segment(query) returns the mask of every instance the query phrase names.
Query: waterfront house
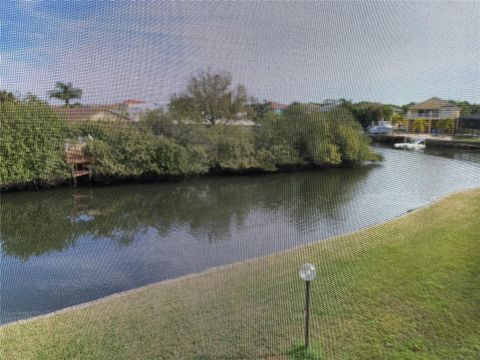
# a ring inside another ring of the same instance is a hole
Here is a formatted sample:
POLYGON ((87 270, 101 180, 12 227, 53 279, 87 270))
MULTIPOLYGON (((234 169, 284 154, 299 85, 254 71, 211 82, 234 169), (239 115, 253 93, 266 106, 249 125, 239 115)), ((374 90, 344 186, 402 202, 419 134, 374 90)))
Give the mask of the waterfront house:
POLYGON ((269 104, 272 112, 278 115, 283 115, 286 113, 288 106, 288 105, 283 104, 274 102, 270 102, 269 104))
MULTIPOLYGON (((340 106, 345 103, 345 99, 325 99, 323 102, 319 103, 312 102, 308 103, 305 103, 301 104, 304 110, 308 112, 329 112, 340 106)), ((299 104, 301 103, 296 103, 299 104)))
MULTIPOLYGON (((256 124, 257 123, 252 120, 246 119, 219 119, 215 120, 215 125, 224 125, 243 126, 255 126, 256 124)), ((207 125, 210 123, 204 123, 207 125)))
POLYGON ((434 133, 441 129, 446 120, 451 120, 453 123, 450 131, 454 133, 458 125, 458 119, 460 116, 460 108, 445 100, 443 100, 437 97, 433 97, 423 102, 418 103, 410 107, 406 115, 406 119, 408 120, 408 128, 413 130, 420 119, 425 120, 426 132, 429 133, 434 133))
POLYGON ((128 118, 132 121, 139 121, 142 114, 147 113, 145 112, 151 111, 160 110, 161 106, 157 103, 146 102, 142 100, 133 99, 129 99, 122 102, 121 106, 125 113, 128 118))
POLYGON ((68 121, 84 121, 88 120, 93 121, 117 121, 126 120, 126 117, 121 114, 118 110, 118 105, 96 105, 92 106, 70 107, 56 106, 52 106, 53 111, 60 117, 68 121))
POLYGON ((326 99, 321 103, 319 104, 320 108, 319 112, 329 112, 333 110, 344 103, 344 100, 340 99, 341 100, 331 99, 326 99))

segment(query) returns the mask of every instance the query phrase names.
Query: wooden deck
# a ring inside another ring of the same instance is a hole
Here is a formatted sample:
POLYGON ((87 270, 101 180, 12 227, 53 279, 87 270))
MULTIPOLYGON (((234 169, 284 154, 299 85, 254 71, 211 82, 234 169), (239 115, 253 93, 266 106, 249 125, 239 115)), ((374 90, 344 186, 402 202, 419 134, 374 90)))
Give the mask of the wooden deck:
POLYGON ((71 166, 71 172, 74 185, 76 185, 78 177, 87 176, 91 176, 91 166, 92 159, 85 154, 86 144, 65 144, 64 161, 71 166))
POLYGON ((460 140, 448 135, 444 136, 435 135, 422 133, 418 134, 414 133, 397 133, 395 132, 391 134, 377 135, 369 135, 374 141, 381 142, 392 143, 406 139, 411 139, 422 138, 426 139, 427 146, 449 147, 453 147, 475 149, 480 149, 480 141, 472 141, 460 140))

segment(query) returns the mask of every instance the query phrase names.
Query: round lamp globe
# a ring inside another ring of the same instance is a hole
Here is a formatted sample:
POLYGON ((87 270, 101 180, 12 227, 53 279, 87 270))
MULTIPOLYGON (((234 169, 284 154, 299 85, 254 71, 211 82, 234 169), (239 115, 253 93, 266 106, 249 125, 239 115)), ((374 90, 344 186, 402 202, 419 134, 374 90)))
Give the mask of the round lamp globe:
POLYGON ((305 281, 311 281, 315 279, 316 275, 316 270, 314 265, 310 263, 306 263, 302 265, 299 271, 299 274, 301 278, 305 281))

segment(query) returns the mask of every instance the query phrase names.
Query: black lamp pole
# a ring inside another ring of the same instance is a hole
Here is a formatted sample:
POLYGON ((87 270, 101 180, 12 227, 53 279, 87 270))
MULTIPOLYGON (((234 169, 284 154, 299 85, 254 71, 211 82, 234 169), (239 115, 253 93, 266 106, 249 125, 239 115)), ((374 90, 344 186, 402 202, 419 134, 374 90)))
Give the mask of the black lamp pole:
POLYGON ((306 281, 306 308, 305 327, 305 348, 307 349, 309 346, 309 330, 310 310, 310 281, 306 281))
POLYGON ((299 273, 300 277, 304 280, 306 284, 305 311, 305 349, 308 349, 309 345, 309 333, 310 311, 310 282, 315 279, 316 275, 316 270, 314 265, 310 263, 306 263, 301 266, 299 273))

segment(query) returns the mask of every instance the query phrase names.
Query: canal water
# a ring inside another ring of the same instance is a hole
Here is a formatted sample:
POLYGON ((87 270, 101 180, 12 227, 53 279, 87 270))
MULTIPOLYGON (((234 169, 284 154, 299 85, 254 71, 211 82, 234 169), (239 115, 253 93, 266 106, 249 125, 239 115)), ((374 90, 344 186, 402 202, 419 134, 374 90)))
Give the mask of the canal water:
POLYGON ((382 164, 353 168, 277 174, 221 177, 203 177, 172 183, 55 190, 4 194, 1 202, 0 266, 1 296, 0 321, 5 323, 46 313, 132 288, 210 268, 272 253, 355 230, 396 217, 457 190, 480 187, 480 159, 477 153, 450 150, 432 155, 423 153, 377 148, 384 157, 382 164))

